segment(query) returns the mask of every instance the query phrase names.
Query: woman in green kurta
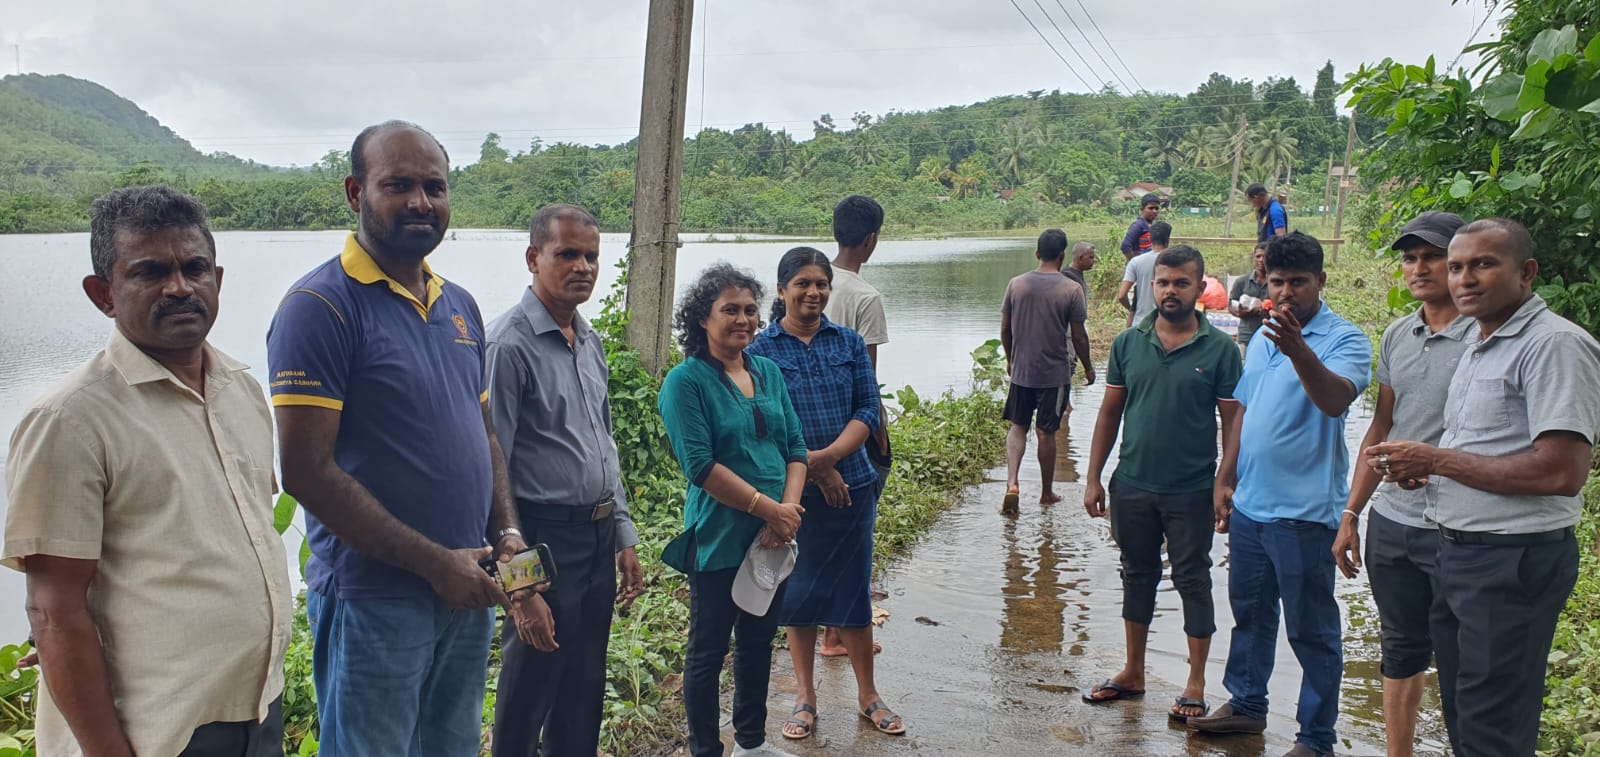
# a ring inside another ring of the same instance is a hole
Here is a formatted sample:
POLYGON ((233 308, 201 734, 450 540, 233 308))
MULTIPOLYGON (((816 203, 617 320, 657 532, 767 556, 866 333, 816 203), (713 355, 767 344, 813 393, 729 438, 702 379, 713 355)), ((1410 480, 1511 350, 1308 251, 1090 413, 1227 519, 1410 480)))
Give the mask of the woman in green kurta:
POLYGON ((683 688, 691 757, 721 757, 719 681, 731 634, 735 634, 733 720, 737 755, 785 755, 765 742, 766 705, 772 647, 784 586, 779 585, 765 614, 756 616, 734 604, 734 579, 752 544, 786 549, 798 529, 803 511, 799 503, 806 476, 807 447, 780 370, 769 360, 744 353, 761 327, 759 305, 763 287, 752 277, 724 263, 706 270, 680 302, 675 321, 687 359, 667 374, 658 403, 675 456, 689 483, 685 512, 685 531, 663 550, 662 561, 689 575, 691 613, 683 688))

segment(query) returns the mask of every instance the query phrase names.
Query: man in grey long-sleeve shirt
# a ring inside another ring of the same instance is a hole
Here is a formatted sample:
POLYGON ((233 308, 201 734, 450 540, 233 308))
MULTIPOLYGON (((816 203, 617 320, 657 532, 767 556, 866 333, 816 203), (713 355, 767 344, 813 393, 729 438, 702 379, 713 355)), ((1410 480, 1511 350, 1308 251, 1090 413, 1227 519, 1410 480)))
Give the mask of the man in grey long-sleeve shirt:
POLYGON ((606 661, 613 602, 629 603, 642 592, 642 577, 635 550, 639 539, 627 508, 607 396, 608 370, 600 337, 575 310, 592 295, 598 270, 599 234, 594 216, 575 206, 555 204, 534 215, 526 258, 534 282, 517 304, 487 328, 490 405, 494 427, 507 460, 511 488, 528 544, 548 544, 558 573, 549 591, 515 597, 502 638, 503 667, 499 678, 492 749, 495 757, 546 755, 593 755, 597 752, 606 680, 606 661))

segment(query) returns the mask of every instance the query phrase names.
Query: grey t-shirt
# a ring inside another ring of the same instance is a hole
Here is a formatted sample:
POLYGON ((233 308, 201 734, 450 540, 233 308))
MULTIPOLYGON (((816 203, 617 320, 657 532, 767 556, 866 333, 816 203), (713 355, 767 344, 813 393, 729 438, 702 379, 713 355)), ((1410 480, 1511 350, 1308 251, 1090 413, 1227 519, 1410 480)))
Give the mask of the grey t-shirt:
POLYGON ((869 346, 888 343, 885 310, 880 292, 857 273, 835 266, 830 296, 824 312, 827 318, 837 324, 856 331, 869 346))
POLYGON ((1126 265, 1123 280, 1133 284, 1130 292, 1134 299, 1133 323, 1137 324, 1142 322, 1145 317, 1156 309, 1152 287, 1154 269, 1158 251, 1152 250, 1133 257, 1126 265))
MULTIPOLYGON (((1416 441, 1436 446, 1443 432, 1443 420, 1448 384, 1466 348, 1465 341, 1469 333, 1477 328, 1476 320, 1465 316, 1459 317, 1437 333, 1432 333, 1419 310, 1393 322, 1385 331, 1380 342, 1376 376, 1378 382, 1391 388, 1395 397, 1389 441, 1416 441)), ((1418 528, 1432 528, 1434 524, 1425 490, 1408 491, 1388 482, 1379 485, 1372 509, 1395 522, 1418 528)))
POLYGON ((1068 278, 1055 273, 1032 271, 1013 278, 1008 284, 1002 306, 1002 313, 1009 316, 1013 338, 1012 351, 1012 383, 1027 388, 1050 388, 1068 385, 1072 376, 1074 356, 1070 340, 1070 325, 1086 321, 1087 311, 1083 288, 1068 278))
MULTIPOLYGON (((1509 456, 1531 452, 1534 439, 1546 432, 1565 431, 1579 434, 1593 445, 1600 431, 1600 344, 1583 329, 1549 311, 1545 302, 1536 295, 1522 305, 1513 317, 1485 339, 1476 328, 1469 333, 1465 352, 1452 379, 1446 402, 1441 447, 1486 457, 1509 456)), ((1439 525, 1462 531, 1502 533, 1536 533, 1576 525, 1581 514, 1582 496, 1503 495, 1484 492, 1439 476, 1430 486, 1429 498, 1439 525)))

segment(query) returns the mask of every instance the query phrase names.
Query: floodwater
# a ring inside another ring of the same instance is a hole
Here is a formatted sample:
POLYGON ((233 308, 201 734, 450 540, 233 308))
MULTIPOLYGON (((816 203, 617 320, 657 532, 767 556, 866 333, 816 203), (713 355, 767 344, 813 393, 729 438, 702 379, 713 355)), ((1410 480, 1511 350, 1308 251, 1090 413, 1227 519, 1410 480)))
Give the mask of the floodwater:
MULTIPOLYGON (((1149 642, 1146 695, 1140 699, 1089 706, 1079 696, 1121 668, 1123 643, 1118 555, 1105 520, 1086 516, 1078 472, 1084 469, 1101 391, 1098 385, 1074 389, 1074 407, 1058 445, 1056 492, 1064 499, 1053 506, 1038 505, 1039 481, 1032 441, 1022 469, 1022 514, 1013 520, 997 514, 1004 491, 1004 468, 989 471, 983 484, 970 488, 909 555, 886 571, 880 586, 888 596, 876 603, 890 618, 875 634, 886 650, 876 658, 876 679, 885 703, 904 717, 909 733, 898 738, 880 734, 855 714, 856 692, 847 661, 818 658, 819 721, 812 739, 780 745, 799 755, 1177 755, 1245 757, 1282 754, 1293 745, 1300 670, 1282 635, 1270 688, 1269 726, 1265 736, 1203 736, 1168 721, 1167 712, 1188 676, 1188 661, 1179 597, 1167 580, 1161 585, 1149 642)), ((1336 752, 1343 755, 1382 755, 1384 745, 1376 620, 1364 575, 1356 580, 1338 579, 1338 594, 1345 611, 1345 667, 1336 752)), ((1228 700, 1221 684, 1232 620, 1228 602, 1226 536, 1215 538, 1212 554, 1217 627, 1207 664, 1207 699, 1214 708, 1228 700)), ((794 678, 787 651, 777 651, 769 706, 771 739, 782 742, 780 723, 793 706, 794 678)), ((1446 742, 1431 672, 1416 754, 1440 755, 1446 742)), ((1347 442, 1354 448, 1366 430, 1368 415, 1358 406, 1347 426, 1347 442)))

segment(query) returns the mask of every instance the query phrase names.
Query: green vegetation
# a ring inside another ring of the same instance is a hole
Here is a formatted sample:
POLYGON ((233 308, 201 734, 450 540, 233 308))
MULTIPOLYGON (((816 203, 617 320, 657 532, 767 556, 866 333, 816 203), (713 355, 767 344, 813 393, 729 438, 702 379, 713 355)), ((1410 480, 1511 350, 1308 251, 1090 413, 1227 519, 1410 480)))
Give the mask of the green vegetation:
MULTIPOLYGON (((892 232, 999 230, 1107 219, 1131 207, 1125 188, 1137 181, 1171 187, 1174 203, 1214 211, 1229 199, 1228 174, 1237 149, 1244 157, 1241 179, 1296 190, 1290 199, 1298 218, 1322 204, 1328 157, 1342 153, 1346 121, 1334 113, 1335 78, 1331 62, 1321 70, 1311 94, 1290 78, 1253 83, 1215 74, 1189 95, 1033 92, 923 112, 857 113, 844 125, 825 113, 813 123, 815 137, 805 141, 757 122, 729 131, 706 129, 686 140, 682 227, 686 230, 808 234, 826 231, 834 202, 851 192, 869 194, 884 204, 892 232)), ((209 206, 218 229, 307 229, 347 227, 352 222, 339 188, 349 157, 336 149, 307 169, 269 169, 222 154, 203 156, 134 105, 89 82, 64 77, 14 76, 0 82, 0 232, 83 230, 90 199, 112 187, 161 182, 194 194, 209 206)), ((593 210, 606 231, 626 231, 630 224, 636 145, 593 146, 535 141, 518 150, 489 133, 476 156, 456 156, 452 204, 456 228, 521 228, 539 206, 569 201, 593 210)))
POLYGON ((1539 291, 1555 310, 1600 334, 1600 257, 1595 248, 1600 231, 1600 83, 1600 0, 1521 0, 1510 5, 1499 39, 1473 47, 1484 59, 1475 71, 1440 71, 1431 58, 1420 66, 1388 60, 1359 70, 1346 85, 1354 108, 1388 127, 1376 137, 1364 166, 1363 182, 1380 190, 1372 194, 1361 217, 1375 248, 1384 244, 1402 224, 1425 209, 1451 210, 1469 219, 1503 215, 1527 224, 1535 240, 1541 275, 1539 291))

